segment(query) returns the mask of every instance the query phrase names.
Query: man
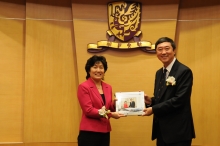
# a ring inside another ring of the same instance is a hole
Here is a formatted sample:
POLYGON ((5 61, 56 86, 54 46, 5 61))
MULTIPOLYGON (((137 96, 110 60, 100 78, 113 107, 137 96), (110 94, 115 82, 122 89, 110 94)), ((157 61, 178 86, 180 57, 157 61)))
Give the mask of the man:
POLYGON ((149 96, 145 95, 145 102, 146 106, 143 116, 147 116, 154 115, 153 122, 152 136, 152 140, 157 139, 157 146, 191 146, 192 138, 195 138, 195 134, 190 101, 193 82, 193 75, 191 69, 181 63, 177 60, 175 56, 176 48, 175 44, 173 40, 167 37, 162 37, 156 42, 155 47, 157 56, 159 60, 163 63, 163 67, 156 72, 156 76, 154 90, 154 97, 150 98, 149 96), (166 71, 163 70, 166 69, 166 71))
POLYGON ((130 99, 130 103, 129 107, 134 108, 135 108, 135 100, 134 102, 132 98, 130 99))

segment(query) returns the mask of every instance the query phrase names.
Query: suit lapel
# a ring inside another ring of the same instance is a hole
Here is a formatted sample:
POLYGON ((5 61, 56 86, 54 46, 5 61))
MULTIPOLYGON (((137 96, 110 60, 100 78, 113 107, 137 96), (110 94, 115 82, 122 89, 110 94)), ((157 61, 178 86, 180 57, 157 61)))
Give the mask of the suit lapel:
POLYGON ((161 68, 156 75, 156 80, 155 93, 155 97, 158 98, 158 92, 160 84, 161 76, 162 78, 163 68, 161 68))
POLYGON ((166 83, 166 78, 165 81, 161 84, 163 84, 163 88, 161 90, 159 101, 160 101, 163 96, 163 95, 167 88, 166 83))
MULTIPOLYGON (((174 76, 174 78, 177 71, 179 64, 178 60, 176 60, 173 65, 168 76, 174 76)), ((163 97, 163 95, 165 92, 167 88, 166 82, 166 78, 165 81, 163 84, 164 84, 161 92, 161 97, 163 97)), ((158 86, 157 90, 158 92, 159 84, 158 86)), ((162 98, 159 98, 159 102, 161 99, 162 98)))

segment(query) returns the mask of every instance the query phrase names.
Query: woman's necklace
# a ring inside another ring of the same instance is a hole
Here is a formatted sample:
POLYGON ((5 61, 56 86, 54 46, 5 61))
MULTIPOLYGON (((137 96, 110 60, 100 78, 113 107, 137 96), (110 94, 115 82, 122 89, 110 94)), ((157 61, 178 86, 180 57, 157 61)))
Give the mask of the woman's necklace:
POLYGON ((101 84, 100 86, 98 86, 96 85, 97 88, 100 89, 102 88, 101 84))

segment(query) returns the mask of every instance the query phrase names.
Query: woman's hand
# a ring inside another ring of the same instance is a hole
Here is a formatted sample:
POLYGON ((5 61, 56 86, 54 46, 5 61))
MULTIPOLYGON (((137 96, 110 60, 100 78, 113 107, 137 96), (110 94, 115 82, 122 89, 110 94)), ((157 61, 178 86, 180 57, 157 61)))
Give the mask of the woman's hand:
POLYGON ((127 117, 123 114, 121 114, 117 112, 111 112, 111 117, 115 119, 119 119, 121 117, 127 117))
POLYGON ((116 107, 116 104, 117 98, 114 98, 113 101, 113 106, 116 107))

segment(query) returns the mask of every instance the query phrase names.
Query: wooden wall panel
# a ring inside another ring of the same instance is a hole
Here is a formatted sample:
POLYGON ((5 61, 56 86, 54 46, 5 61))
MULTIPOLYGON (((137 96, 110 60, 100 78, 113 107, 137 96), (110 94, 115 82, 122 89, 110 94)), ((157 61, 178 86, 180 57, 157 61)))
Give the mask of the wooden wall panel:
POLYGON ((145 20, 160 20, 158 21, 163 20, 176 20, 177 18, 178 12, 177 14, 178 10, 178 4, 179 4, 178 0, 175 1, 175 2, 164 4, 164 5, 159 2, 158 4, 142 4, 142 19, 145 20))
POLYGON ((146 41, 148 41, 152 43, 153 44, 155 44, 157 40, 161 37, 165 36, 169 37, 173 39, 175 38, 175 34, 177 21, 175 20, 160 20, 156 21, 156 20, 149 21, 145 20, 147 21, 142 21, 141 32, 142 30, 142 36, 141 40, 146 41))
POLYGON ((213 19, 219 19, 220 17, 220 10, 219 8, 220 2, 219 0, 215 0, 203 1, 197 0, 193 1, 189 0, 181 0, 180 7, 179 16, 179 20, 195 20, 204 19, 208 20, 213 19))
POLYGON ((25 104, 24 127, 24 134, 25 142, 71 142, 76 141, 76 131, 78 135, 78 120, 77 113, 78 109, 76 101, 76 88, 75 84, 77 80, 76 75, 74 71, 75 67, 74 60, 74 53, 72 41, 73 32, 72 27, 72 22, 46 21, 27 20, 26 23, 27 28, 26 33, 26 38, 25 71, 26 75, 25 80, 25 104))
POLYGON ((26 144, 22 143, 8 143, 2 142, 4 143, 0 143, 1 146, 24 146, 26 144))
POLYGON ((56 142, 58 143, 29 143, 28 145, 28 143, 23 146, 78 146, 78 144, 76 143, 62 143, 56 142))
POLYGON ((23 21, 25 17, 25 2, 22 0, 10 0, 6 1, 2 0, 0 2, 0 52, 1 50, 0 57, 0 66, 1 70, 0 81, 0 126, 0 142, 21 142, 23 139, 23 112, 24 80, 24 46, 25 42, 24 38, 25 22, 23 21))
POLYGON ((78 146, 78 144, 76 143, 37 143, 33 144, 25 144, 25 146, 78 146))
POLYGON ((78 146, 78 144, 76 143, 52 143, 48 142, 50 143, 22 143, 18 144, 14 143, 15 144, 11 143, 7 144, 2 144, 0 143, 1 146, 78 146))
MULTIPOLYGON (((84 66, 87 59, 94 54, 87 52, 87 43, 95 43, 100 40, 107 40, 106 30, 108 30, 107 15, 107 4, 109 0, 88 1, 84 0, 63 0, 65 1, 51 0, 47 1, 41 0, 0 0, 0 48, 2 53, 0 55, 1 78, 0 82, 1 86, 0 91, 0 130, 0 144, 5 145, 30 146, 77 145, 78 126, 80 118, 80 110, 76 96, 77 84, 85 80, 85 75, 84 66), (15 142, 8 145, 4 142, 15 142), (15 144, 22 141, 26 143, 15 144)), ((201 1, 198 0, 194 1, 186 0, 182 1, 170 0, 165 2, 141 0, 142 4, 142 20, 141 29, 142 33, 141 40, 154 43, 160 36, 168 36, 172 38, 176 38, 177 46, 177 56, 179 60, 192 68, 194 75, 194 82, 192 98, 192 106, 197 138, 194 140, 192 145, 211 146, 220 144, 219 138, 220 134, 219 120, 219 99, 220 93, 217 85, 220 79, 219 68, 219 54, 220 12, 220 4, 219 0, 201 1), (179 28, 175 35, 176 23, 179 28), (180 2, 179 13, 177 13, 179 1, 180 2)), ((97 54, 106 56, 108 61, 109 69, 106 73, 105 81, 109 83, 113 86, 113 92, 120 91, 131 91, 144 90, 147 94, 152 95, 154 78, 155 71, 163 65, 161 63, 154 54, 148 54, 140 50, 124 51, 110 49, 106 51, 97 54)), ((111 145, 119 145, 123 144, 141 146, 146 142, 150 146, 155 145, 155 141, 150 141, 151 131, 152 117, 127 117, 119 120, 111 119, 113 130, 111 134, 111 145)))
POLYGON ((57 1, 49 1, 27 0, 26 41, 26 52, 25 56, 26 62, 25 66, 26 68, 26 75, 25 82, 26 86, 25 91, 25 106, 24 129, 24 142, 76 142, 77 134, 78 134, 79 112, 78 102, 76 96, 77 75, 75 72, 76 67, 75 62, 74 38, 73 29, 71 7, 71 0, 57 1))
POLYGON ((26 18, 29 19, 49 19, 49 20, 53 19, 64 20, 62 21, 68 20, 72 20, 71 5, 71 0, 64 0, 60 1, 56 0, 46 0, 48 1, 42 0, 26 0, 27 5, 26 10, 26 18))
POLYGON ((25 17, 25 0, 0 0, 0 18, 5 18, 9 19, 7 18, 18 19, 24 19, 25 17))
MULTIPOLYGON (((113 92, 124 91, 137 91, 142 90, 151 96, 153 95, 154 79, 156 70, 163 66, 157 58, 155 54, 148 54, 138 49, 121 51, 116 49, 110 49, 101 53, 87 53, 87 44, 92 43, 97 43, 97 41, 109 39, 105 32, 108 30, 107 11, 107 5, 97 5, 87 4, 73 3, 73 20, 75 36, 78 73, 79 84, 85 80, 86 73, 84 67, 88 58, 95 54, 103 55, 107 58, 108 66, 109 67, 105 75, 105 81, 113 86, 113 92), (100 14, 98 15, 91 15, 93 14, 100 14)), ((151 141, 152 117, 137 117, 133 116, 120 119, 119 120, 111 119, 112 128, 111 137, 111 145, 129 145, 142 146, 145 142, 150 146, 155 145, 155 141, 151 141)), ((145 19, 142 21, 141 28, 142 33, 141 40, 146 41, 151 41, 153 44, 159 37, 168 36, 174 39, 175 37, 177 11, 178 6, 176 3, 175 8, 172 4, 172 8, 164 13, 165 16, 169 15, 167 19, 163 19, 157 20, 160 15, 160 11, 154 15, 156 17, 148 17, 145 11, 143 14, 145 19)), ((170 6, 161 6, 157 8, 167 8, 170 6)), ((146 5, 145 7, 151 7, 151 5, 146 5)), ((166 17, 159 17, 164 18, 166 17)))
POLYGON ((194 74, 194 81, 192 99, 192 107, 195 126, 196 134, 197 137, 194 141, 195 144, 208 145, 220 145, 219 135, 220 127, 216 124, 220 122, 219 105, 220 99, 219 101, 220 92, 217 86, 220 79, 219 69, 220 65, 218 56, 220 55, 219 49, 216 45, 219 41, 220 38, 218 34, 220 33, 220 21, 196 21, 194 22, 180 22, 179 25, 178 41, 179 45, 178 46, 177 57, 183 62, 191 68, 194 74), (208 81, 205 79, 209 78, 208 81))
MULTIPOLYGON (((137 2, 140 2, 142 5, 142 9, 141 14, 142 20, 162 19, 166 19, 170 20, 174 19, 175 20, 177 19, 177 15, 179 0, 172 0, 164 2, 167 4, 163 4, 163 2, 153 3, 155 2, 142 0, 137 2)), ((73 19, 90 19, 103 20, 107 21, 108 19, 108 14, 107 9, 108 11, 107 3, 113 1, 105 0, 97 1, 99 0, 87 2, 86 3, 81 0, 71 0, 73 1, 72 5, 73 9, 73 19)))
POLYGON ((73 14, 71 15, 73 15, 73 19, 97 19, 95 20, 99 19, 107 21, 108 16, 107 11, 107 4, 106 6, 100 5, 93 5, 77 3, 72 3, 73 14))
MULTIPOLYGON (((152 1, 140 0, 137 2, 140 2, 144 5, 165 5, 163 6, 173 4, 178 4, 179 2, 179 0, 174 0, 158 1, 152 1)), ((112 2, 112 0, 98 0, 94 1, 82 0, 72 0, 72 3, 77 4, 81 4, 96 5, 105 5, 110 2, 112 2)))
POLYGON ((219 46, 220 20, 219 22, 220 15, 219 11, 220 5, 218 1, 212 0, 207 2, 195 2, 190 6, 186 3, 182 3, 180 7, 179 19, 178 25, 177 38, 178 46, 177 53, 177 57, 183 62, 191 68, 194 74, 194 81, 192 99, 191 101, 195 126, 196 134, 196 138, 193 142, 193 144, 208 146, 220 145, 219 136, 220 138, 220 127, 218 123, 220 122, 219 105, 220 99, 219 101, 220 92, 217 86, 219 82, 220 78, 220 69, 219 56, 220 55, 219 46))
POLYGON ((25 25, 24 21, 14 20, 0 19, 0 52, 1 50, 0 57, 0 66, 1 70, 0 81, 0 121, 0 142, 18 142, 22 141, 23 137, 23 97, 24 81, 23 83, 24 77, 24 25, 25 25))

